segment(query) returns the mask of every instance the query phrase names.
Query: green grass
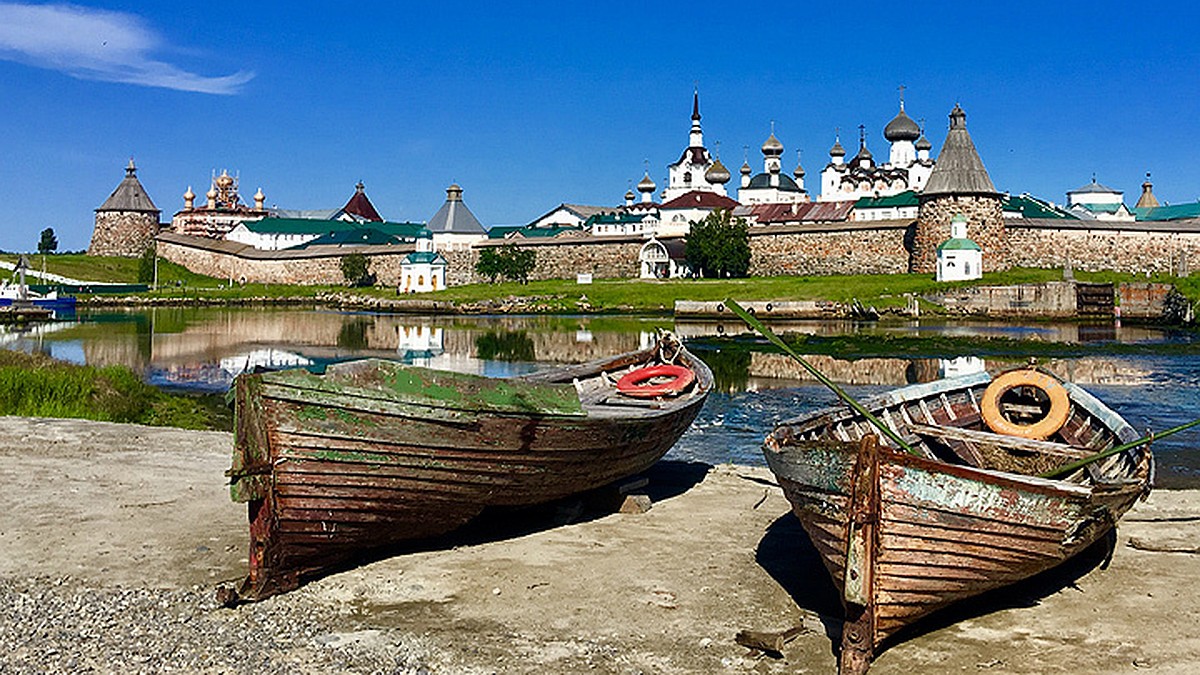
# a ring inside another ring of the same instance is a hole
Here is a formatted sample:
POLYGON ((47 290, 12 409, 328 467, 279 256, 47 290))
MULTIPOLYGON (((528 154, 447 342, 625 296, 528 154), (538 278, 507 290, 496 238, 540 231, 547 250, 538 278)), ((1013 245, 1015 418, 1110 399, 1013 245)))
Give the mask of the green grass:
MULTIPOLYGON (((420 299, 476 304, 514 297, 528 300, 532 311, 555 313, 573 313, 585 311, 580 299, 585 295, 589 312, 630 313, 670 313, 676 300, 717 301, 730 297, 741 300, 827 300, 837 302, 857 301, 881 309, 903 307, 906 293, 920 295, 969 285, 1004 285, 1062 280, 1061 269, 1017 269, 987 274, 983 280, 945 285, 924 274, 809 276, 801 277, 761 277, 725 280, 679 280, 599 279, 589 285, 578 285, 572 280, 535 281, 528 284, 507 283, 455 286, 432 294, 421 294, 420 299)), ((329 292, 364 294, 384 298, 397 298, 394 288, 352 289, 342 284, 314 286, 250 283, 226 288, 228 280, 195 274, 176 264, 159 260, 159 289, 146 293, 144 297, 234 303, 260 298, 308 300, 329 292)), ((116 283, 136 283, 139 263, 138 259, 64 254, 47 256, 47 271, 76 279, 116 283)), ((1155 281, 1175 284, 1193 303, 1200 302, 1200 276, 1178 278, 1162 275, 1151 277, 1106 272, 1094 273, 1076 271, 1077 280, 1091 282, 1155 281)), ((41 270, 41 255, 29 256, 34 271, 41 270)), ((922 303, 923 311, 938 311, 932 304, 922 303)), ((4 254, 0 259, 16 261, 16 255, 4 254)))
MULTIPOLYGON (((81 254, 53 254, 46 256, 46 272, 84 281, 108 283, 138 283, 139 259, 118 257, 98 257, 81 254)), ((160 259, 159 264, 159 285, 164 286, 174 286, 176 282, 189 286, 215 287, 225 281, 193 273, 182 266, 160 259)), ((28 253, 30 268, 27 274, 28 283, 37 283, 42 269, 42 255, 28 253)), ((2 254, 0 260, 15 263, 20 256, 13 254, 2 254)))
MULTIPOLYGON (((938 283, 929 275, 904 274, 888 275, 847 275, 792 277, 762 277, 720 280, 705 279, 683 280, 600 279, 587 286, 564 280, 535 281, 528 284, 509 283, 456 286, 435 293, 422 295, 423 299, 476 303, 511 297, 532 299, 542 311, 579 312, 581 296, 585 296, 593 312, 670 312, 676 300, 717 301, 731 297, 738 300, 826 300, 838 302, 857 300, 880 309, 905 306, 905 293, 919 295, 966 286, 1022 284, 1062 280, 1062 271, 1057 269, 1015 269, 1003 272, 990 273, 982 280, 952 284, 938 283)), ((1144 277, 1111 273, 1076 272, 1077 280, 1092 282, 1146 281, 1144 277)), ((1200 300, 1200 279, 1151 278, 1179 285, 1182 292, 1194 301, 1200 300)), ((370 292, 381 297, 392 295, 386 290, 376 289, 370 292)), ((933 308, 926 303, 923 309, 933 308)))
POLYGON ((58 361, 44 355, 0 350, 0 415, 72 418, 196 429, 232 429, 231 414, 218 397, 196 397, 167 394, 142 381, 128 368, 117 366, 100 367, 82 366, 58 361))

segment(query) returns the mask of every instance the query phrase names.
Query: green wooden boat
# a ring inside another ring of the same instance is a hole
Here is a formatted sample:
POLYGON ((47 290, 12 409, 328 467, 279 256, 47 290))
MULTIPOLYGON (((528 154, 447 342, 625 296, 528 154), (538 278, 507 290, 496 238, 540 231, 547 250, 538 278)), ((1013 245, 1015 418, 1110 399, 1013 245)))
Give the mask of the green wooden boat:
POLYGON ((523 377, 500 379, 426 369, 375 358, 333 365, 320 375, 300 369, 242 375, 235 382, 236 433, 233 465, 229 472, 233 500, 247 503, 250 526, 249 574, 238 589, 224 592, 225 602, 259 599, 297 587, 301 582, 344 566, 366 550, 441 535, 464 524, 488 507, 539 504, 602 486, 647 469, 667 452, 695 419, 714 383, 710 369, 668 334, 649 348, 586 364, 555 368, 523 377), (616 389, 623 376, 663 364, 677 365, 695 377, 685 390, 654 398, 627 396, 616 389))

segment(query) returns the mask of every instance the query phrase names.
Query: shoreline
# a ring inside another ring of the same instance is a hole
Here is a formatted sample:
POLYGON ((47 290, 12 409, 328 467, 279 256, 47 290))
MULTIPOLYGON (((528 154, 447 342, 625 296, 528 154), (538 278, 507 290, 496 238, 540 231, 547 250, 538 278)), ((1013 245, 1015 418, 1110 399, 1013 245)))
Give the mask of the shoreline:
MULTIPOLYGON (((648 473, 653 507, 645 514, 594 513, 571 501, 466 528, 460 533, 310 583, 294 592, 231 610, 216 607, 213 590, 245 573, 245 508, 228 500, 223 473, 231 453, 232 435, 58 419, 0 418, 0 505, 9 516, 0 530, 0 598, 10 610, 0 617, 0 638, 13 648, 0 656, 0 671, 21 673, 68 669, 290 671, 501 673, 568 672, 834 672, 832 648, 839 625, 836 595, 767 470, 757 467, 661 462, 648 473), (779 631, 800 626, 803 632, 777 659, 752 654, 732 641, 738 630, 779 631)), ((1198 616, 1190 586, 1200 572, 1200 490, 1157 491, 1121 522, 1118 547, 1108 570, 1084 555, 1044 577, 965 604, 881 653, 872 673, 933 672, 1188 672, 1200 655, 1200 640, 1190 632, 1198 616)))

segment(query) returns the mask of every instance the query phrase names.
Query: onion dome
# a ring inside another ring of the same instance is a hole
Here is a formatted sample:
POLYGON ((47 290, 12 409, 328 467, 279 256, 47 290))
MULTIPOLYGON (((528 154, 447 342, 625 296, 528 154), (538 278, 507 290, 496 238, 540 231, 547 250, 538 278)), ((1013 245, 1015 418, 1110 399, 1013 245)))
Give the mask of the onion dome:
POLYGON ((215 200, 217 196, 217 192, 216 192, 215 188, 211 188, 206 194, 206 198, 210 200, 215 200))
POLYGON ((926 138, 924 134, 922 133, 915 143, 915 149, 919 151, 928 151, 932 149, 932 145, 930 141, 926 138))
POLYGON ((802 166, 798 164, 793 172, 793 176, 798 180, 805 176, 805 171, 802 166))
POLYGON ((265 196, 260 186, 257 191, 253 197, 253 199, 257 201, 261 201, 265 200, 265 196))
POLYGON ((784 149, 783 145, 775 136, 773 132, 763 144, 761 148, 763 155, 767 157, 777 157, 781 155, 784 149))
POLYGON ((705 180, 711 184, 726 184, 731 178, 731 174, 728 170, 718 158, 714 162, 712 166, 705 172, 705 180))
POLYGON ((831 157, 843 157, 846 155, 846 151, 840 143, 840 139, 835 138, 835 143, 829 152, 831 157))
POLYGON ((744 176, 749 176, 752 174, 752 170, 748 163, 748 161, 744 161, 744 162, 740 169, 740 173, 744 176))
POLYGON ((906 114, 902 106, 896 116, 886 126, 884 132, 885 139, 890 142, 905 141, 914 141, 921 137, 922 133, 919 125, 906 114))
POLYGON ((228 187, 232 185, 234 181, 234 179, 228 175, 227 171, 223 170, 221 175, 216 180, 217 185, 221 187, 228 187))
POLYGON ((633 191, 634 190, 627 190, 626 194, 625 192, 625 197, 626 201, 631 201, 635 199, 635 195, 633 191))
POLYGON ((656 189, 656 184, 649 176, 647 171, 642 180, 637 185, 637 190, 642 193, 653 193, 656 189))
POLYGON ((873 156, 866 146, 864 142, 860 147, 860 148, 854 159, 857 160, 873 160, 873 156))
POLYGON ((183 195, 183 199, 187 201, 194 200, 196 196, 193 191, 191 186, 189 185, 186 192, 183 195))

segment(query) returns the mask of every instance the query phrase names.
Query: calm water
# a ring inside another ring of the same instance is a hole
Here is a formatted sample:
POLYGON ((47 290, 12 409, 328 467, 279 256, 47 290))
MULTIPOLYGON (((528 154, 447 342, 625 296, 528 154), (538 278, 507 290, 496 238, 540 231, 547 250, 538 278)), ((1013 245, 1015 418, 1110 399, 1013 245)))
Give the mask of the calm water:
MULTIPOLYGON (((51 324, 20 332, 0 333, 0 347, 45 352, 57 358, 94 365, 120 364, 133 368, 156 386, 191 391, 225 391, 238 373, 256 366, 278 367, 318 365, 363 356, 394 358, 430 367, 499 376, 528 372, 554 363, 579 362, 627 351, 651 342, 657 328, 669 328, 689 339, 694 350, 714 368, 721 391, 713 395, 695 424, 671 452, 671 457, 709 462, 763 463, 758 448, 766 432, 779 420, 835 403, 834 396, 782 355, 724 350, 718 337, 744 332, 738 324, 680 323, 660 318, 475 316, 422 317, 352 313, 315 309, 160 308, 134 311, 82 310, 75 321, 51 324)), ((902 324, 857 324, 846 320, 777 324, 776 331, 827 336, 863 334, 928 338, 933 351, 939 337, 1006 337, 1030 344, 1061 342, 1091 345, 1086 357, 1042 360, 1050 368, 1093 392, 1140 430, 1169 428, 1200 416, 1200 359, 1177 348, 1200 340, 1195 332, 1111 325, 906 322, 902 324), (1122 344, 1162 345, 1156 353, 1122 354, 1122 344)), ((951 360, 929 352, 921 358, 878 358, 846 360, 814 355, 813 364, 856 396, 863 397, 901 385, 974 369, 1006 367, 1023 360, 1023 354, 1009 354, 1002 359, 959 355, 951 360)), ((1160 487, 1200 487, 1200 433, 1191 430, 1156 443, 1160 487)))

